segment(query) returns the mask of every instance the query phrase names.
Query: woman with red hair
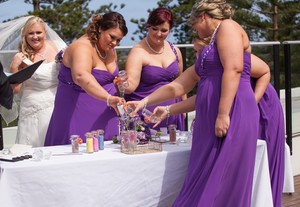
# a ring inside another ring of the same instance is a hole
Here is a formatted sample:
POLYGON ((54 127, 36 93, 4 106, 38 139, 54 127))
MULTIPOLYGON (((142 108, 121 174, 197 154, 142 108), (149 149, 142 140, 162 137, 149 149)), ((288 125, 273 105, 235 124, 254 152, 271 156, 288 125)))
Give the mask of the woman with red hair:
MULTIPOLYGON (((183 72, 182 56, 180 50, 171 43, 166 40, 173 26, 173 18, 172 13, 169 9, 163 8, 157 8, 151 12, 147 21, 147 26, 148 32, 147 36, 131 49, 126 62, 126 71, 128 76, 129 86, 124 93, 128 94, 124 97, 127 101, 140 100, 150 94, 157 89, 171 82, 183 72)), ((171 116, 154 128, 158 130, 162 127, 166 127, 171 124, 175 124, 179 130, 184 130, 184 118, 183 114, 171 116)), ((181 101, 182 99, 186 99, 186 95, 163 103, 161 105, 169 105, 181 101)), ((146 107, 151 111, 157 106, 146 107)))

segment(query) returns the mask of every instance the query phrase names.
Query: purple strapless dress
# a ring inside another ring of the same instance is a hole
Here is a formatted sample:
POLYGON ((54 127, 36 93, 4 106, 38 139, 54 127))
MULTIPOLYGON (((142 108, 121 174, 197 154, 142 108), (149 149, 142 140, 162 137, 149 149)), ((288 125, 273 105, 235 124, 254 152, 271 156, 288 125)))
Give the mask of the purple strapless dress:
MULTIPOLYGON (((178 75, 179 69, 178 63, 176 60, 170 64, 167 68, 160 68, 162 67, 147 65, 149 66, 144 66, 142 70, 140 84, 132 94, 126 94, 125 97, 126 101, 141 100, 145 97, 149 95, 154 91, 159 88, 173 81, 178 75)), ((173 115, 161 122, 155 129, 158 130, 162 127, 166 127, 171 124, 175 124, 179 130, 185 130, 184 126, 184 117, 182 113, 178 115, 173 115)), ((156 106, 165 106, 173 104, 181 101, 181 97, 176 99, 172 100, 160 103, 160 104, 146 107, 148 110, 153 111, 156 106)), ((151 128, 154 124, 150 124, 151 128)))
POLYGON ((273 86, 269 84, 263 96, 258 105, 259 106, 260 116, 259 139, 265 140, 267 144, 268 157, 269 167, 271 182, 273 201, 274 207, 282 207, 282 195, 284 180, 284 160, 285 138, 284 116, 282 106, 279 98, 273 86))
MULTIPOLYGON (((55 99, 55 103, 53 112, 48 129, 45 142, 45 146, 70 144, 70 136, 75 134, 79 135, 85 143, 85 133, 94 130, 101 129, 105 130, 105 135, 104 133, 105 140, 111 140, 113 136, 118 134, 118 118, 116 112, 111 108, 107 107, 107 103, 96 99, 87 94, 84 90, 73 82, 70 69, 66 67, 61 63, 58 77, 59 83, 55 99)), ((113 74, 102 70, 92 69, 92 74, 103 88, 111 95, 117 95, 116 89, 113 83, 114 78, 118 73, 118 68, 116 68, 113 74)))
POLYGON ((225 138, 219 138, 215 136, 215 123, 218 112, 219 101, 221 92, 221 86, 223 70, 216 45, 213 43, 204 48, 196 63, 196 72, 201 78, 197 89, 196 108, 196 113, 193 134, 192 146, 189 163, 184 184, 178 196, 173 205, 175 207, 251 207, 251 202, 252 182, 253 178, 258 132, 258 125, 259 113, 258 108, 250 82, 250 72, 251 62, 249 53, 244 52, 244 66, 237 92, 232 105, 230 115, 230 126, 225 138))

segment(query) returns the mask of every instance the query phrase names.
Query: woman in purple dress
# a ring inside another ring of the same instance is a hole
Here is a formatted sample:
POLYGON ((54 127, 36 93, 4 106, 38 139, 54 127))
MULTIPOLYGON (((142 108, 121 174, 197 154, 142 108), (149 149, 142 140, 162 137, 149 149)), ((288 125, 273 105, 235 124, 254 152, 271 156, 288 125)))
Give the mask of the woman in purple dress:
POLYGON ((133 114, 142 108, 144 104, 151 105, 179 96, 188 92, 192 86, 190 79, 194 80, 196 75, 200 77, 195 103, 196 107, 196 114, 194 126, 192 146, 189 163, 184 184, 173 206, 188 207, 192 206, 229 207, 251 207, 251 197, 258 128, 259 111, 250 82, 250 42, 245 31, 238 23, 232 20, 233 10, 229 4, 221 0, 212 0, 210 1, 198 1, 193 7, 189 23, 198 34, 200 38, 212 37, 210 44, 204 48, 196 62, 195 69, 190 71, 189 79, 178 77, 175 81, 159 89, 139 102, 128 102, 136 104, 136 109, 133 114))
MULTIPOLYGON (((269 83, 262 97, 259 101, 258 105, 260 113, 259 126, 259 133, 258 138, 266 141, 267 145, 268 157, 269 168, 271 183, 273 202, 274 207, 282 207, 282 196, 284 180, 284 164, 285 137, 284 118, 283 109, 279 98, 276 91, 272 85, 269 83)), ((254 85, 256 80, 253 80, 254 85)), ((254 65, 251 67, 255 67, 254 65)))
MULTIPOLYGON (((182 56, 180 50, 172 44, 165 40, 173 26, 173 19, 171 11, 165 8, 158 8, 151 12, 147 21, 148 35, 130 50, 126 63, 126 71, 128 76, 129 86, 126 90, 127 95, 125 97, 126 101, 138 100, 142 99, 157 89, 171 82, 182 73, 182 56)), ((171 124, 175 124, 179 130, 184 130, 184 114, 180 114, 169 117, 154 129, 158 130, 162 127, 166 127, 171 124)), ((162 103, 162 105, 169 105, 180 101, 187 98, 184 94, 183 96, 162 103)), ((156 107, 154 106, 147 107, 151 112, 156 107)))
POLYGON ((70 144, 70 136, 74 134, 80 135, 85 142, 85 133, 93 130, 102 129, 105 131, 105 140, 111 140, 113 136, 118 134, 117 103, 123 103, 123 99, 117 96, 116 88, 113 83, 114 77, 118 74, 117 55, 114 48, 128 32, 125 21, 122 15, 116 12, 112 12, 102 15, 95 15, 90 23, 85 35, 81 37, 68 46, 64 52, 59 54, 58 58, 61 63, 58 77, 59 83, 56 96, 54 109, 49 126, 45 142, 45 146, 70 144))
MULTIPOLYGON (((269 169, 270 175, 273 201, 274 207, 282 207, 282 195, 284 179, 284 154, 285 138, 284 119, 283 110, 278 96, 273 86, 269 83, 270 77, 269 66, 263 61, 255 55, 251 54, 251 77, 255 98, 259 108, 260 113, 259 124, 259 131, 258 138, 266 141, 267 145, 269 169)), ((195 110, 195 101, 196 95, 195 95, 183 101, 169 106, 169 111, 170 115, 173 115, 190 112, 195 110)), ((165 110, 165 106, 159 106, 154 109, 154 113, 160 120, 164 120, 167 116, 167 111, 165 110)), ((181 78, 188 77, 188 74, 192 68, 187 70, 183 73, 181 78)))

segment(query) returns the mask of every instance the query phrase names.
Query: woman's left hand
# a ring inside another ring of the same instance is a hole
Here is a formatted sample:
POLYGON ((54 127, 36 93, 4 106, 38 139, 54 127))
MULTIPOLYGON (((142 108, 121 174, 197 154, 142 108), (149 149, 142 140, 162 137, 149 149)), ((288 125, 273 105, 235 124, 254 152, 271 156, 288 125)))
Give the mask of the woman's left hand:
POLYGON ((226 137, 230 124, 230 119, 229 115, 224 115, 218 114, 215 124, 215 135, 218 137, 222 138, 226 137))

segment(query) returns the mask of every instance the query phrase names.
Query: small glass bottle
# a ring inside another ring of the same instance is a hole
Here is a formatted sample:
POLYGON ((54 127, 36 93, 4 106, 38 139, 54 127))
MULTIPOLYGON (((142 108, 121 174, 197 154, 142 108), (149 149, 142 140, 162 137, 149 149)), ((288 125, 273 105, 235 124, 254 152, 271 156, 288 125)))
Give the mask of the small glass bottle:
POLYGON ((153 115, 153 113, 147 109, 145 108, 143 108, 142 113, 142 114, 144 117, 144 121, 148 123, 156 123, 158 121, 158 117, 153 115))
POLYGON ((104 150, 104 130, 97 130, 98 138, 99 151, 100 150, 104 150))
POLYGON ((72 152, 73 153, 79 153, 79 145, 78 141, 79 135, 71 135, 70 140, 71 140, 72 152))
POLYGON ((91 132, 93 136, 93 150, 94 152, 98 152, 99 150, 98 138, 97 131, 93 131, 91 132))
POLYGON ((118 76, 120 77, 121 83, 124 89, 128 88, 129 87, 128 78, 125 70, 121 70, 120 72, 119 70, 118 76))
POLYGON ((168 129, 170 140, 171 143, 176 143, 176 127, 177 129, 176 125, 172 125, 174 124, 170 125, 169 124, 168 129))
POLYGON ((86 138, 86 151, 87 153, 91 153, 95 152, 93 150, 93 137, 92 133, 88 132, 85 134, 86 138))

